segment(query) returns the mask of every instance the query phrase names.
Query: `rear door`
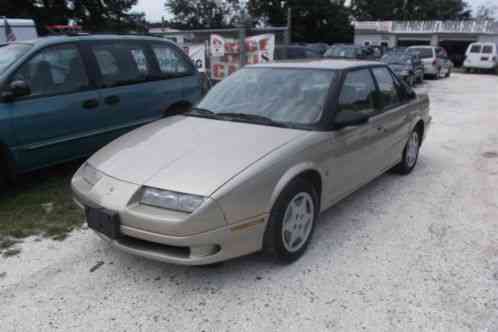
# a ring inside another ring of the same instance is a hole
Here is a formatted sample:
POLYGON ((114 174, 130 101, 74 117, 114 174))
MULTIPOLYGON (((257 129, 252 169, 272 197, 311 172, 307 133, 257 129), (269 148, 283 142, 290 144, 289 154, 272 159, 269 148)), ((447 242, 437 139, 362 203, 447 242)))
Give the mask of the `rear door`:
POLYGON ((31 94, 4 105, 11 113, 16 145, 13 149, 17 160, 17 165, 20 171, 28 170, 90 154, 99 146, 98 138, 93 135, 103 126, 99 116, 98 94, 90 82, 79 46, 75 43, 70 43, 48 47, 38 52, 19 68, 10 79, 10 81, 21 80, 26 82, 31 87, 31 94))
POLYGON ((381 170, 387 170, 400 160, 410 129, 410 109, 417 106, 413 103, 408 103, 406 94, 402 94, 403 89, 402 84, 392 73, 387 67, 375 67, 372 71, 376 80, 380 94, 380 109, 376 115, 370 119, 371 124, 378 130, 380 135, 375 147, 376 154, 375 156, 376 162, 381 170))
POLYGON ((470 45, 466 55, 465 65, 468 67, 480 67, 482 48, 482 44, 478 43, 476 43, 470 45))
POLYGON ((159 80, 156 88, 161 97, 161 108, 165 110, 172 105, 181 101, 187 102, 193 105, 197 104, 203 96, 203 92, 201 74, 195 68, 195 67, 188 58, 188 56, 178 48, 170 43, 150 42, 153 58, 157 65, 159 80))
POLYGON ((496 45, 491 43, 487 43, 483 45, 482 52, 480 60, 481 61, 481 65, 483 68, 490 69, 494 68, 496 65, 497 60, 496 53, 496 45))
POLYGON ((157 89, 157 82, 154 78, 154 71, 151 57, 148 53, 146 44, 133 40, 121 41, 111 40, 109 41, 89 41, 85 43, 86 50, 93 63, 97 85, 99 89, 99 98, 101 106, 100 112, 105 119, 105 130, 102 134, 110 140, 136 127, 157 119, 161 116, 161 96, 157 89))

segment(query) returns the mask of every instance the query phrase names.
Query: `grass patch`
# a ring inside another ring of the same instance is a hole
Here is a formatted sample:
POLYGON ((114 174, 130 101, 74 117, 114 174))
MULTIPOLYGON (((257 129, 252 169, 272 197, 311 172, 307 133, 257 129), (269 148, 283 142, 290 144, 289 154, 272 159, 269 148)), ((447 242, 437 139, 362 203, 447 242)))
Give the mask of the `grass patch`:
POLYGON ((21 177, 15 187, 0 194, 0 252, 5 256, 8 251, 17 250, 11 248, 22 239, 34 235, 38 235, 56 240, 64 240, 69 232, 81 226, 84 222, 84 216, 81 210, 73 204, 70 186, 70 179, 79 166, 81 162, 74 162, 32 173, 21 177))

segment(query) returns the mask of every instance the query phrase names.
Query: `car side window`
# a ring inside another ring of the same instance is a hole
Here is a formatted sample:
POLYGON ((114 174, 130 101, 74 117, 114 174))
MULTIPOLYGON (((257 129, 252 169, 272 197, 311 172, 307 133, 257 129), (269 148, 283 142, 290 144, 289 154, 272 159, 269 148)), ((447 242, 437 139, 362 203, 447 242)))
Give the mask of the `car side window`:
POLYGON ((19 68, 10 81, 22 80, 26 82, 30 88, 31 92, 30 97, 47 96, 61 94, 65 94, 87 89, 89 86, 89 80, 78 48, 74 45, 61 45, 44 49, 19 68))
POLYGON ((388 108, 396 106, 400 103, 400 97, 393 77, 388 69, 384 67, 378 67, 373 69, 373 72, 378 84, 382 101, 383 108, 388 108))
POLYGON ((178 76, 186 75, 191 73, 192 69, 185 59, 175 50, 171 46, 164 44, 152 44, 152 49, 158 63, 161 74, 169 76, 169 75, 178 76))
POLYGON ((373 114, 375 111, 375 99, 376 89, 374 81, 370 72, 368 69, 362 69, 360 70, 356 70, 348 73, 344 81, 339 98, 339 112, 344 111, 350 111, 361 112, 367 114, 373 114))
POLYGON ((100 75, 100 85, 103 87, 110 87, 138 83, 146 81, 150 73, 150 67, 145 56, 146 52, 144 47, 138 43, 121 43, 113 42, 102 44, 92 45, 91 49, 96 59, 100 75))

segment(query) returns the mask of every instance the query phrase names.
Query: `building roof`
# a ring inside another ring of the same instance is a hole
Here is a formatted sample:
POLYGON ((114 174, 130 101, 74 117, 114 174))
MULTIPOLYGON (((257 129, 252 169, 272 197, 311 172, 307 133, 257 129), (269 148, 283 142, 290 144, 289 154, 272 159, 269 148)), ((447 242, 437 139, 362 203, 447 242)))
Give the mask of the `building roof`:
POLYGON ((341 70, 359 67, 377 65, 381 65, 381 63, 373 61, 353 60, 346 60, 326 59, 321 60, 299 60, 276 62, 261 64, 250 65, 246 67, 253 68, 284 68, 315 69, 320 69, 341 70))

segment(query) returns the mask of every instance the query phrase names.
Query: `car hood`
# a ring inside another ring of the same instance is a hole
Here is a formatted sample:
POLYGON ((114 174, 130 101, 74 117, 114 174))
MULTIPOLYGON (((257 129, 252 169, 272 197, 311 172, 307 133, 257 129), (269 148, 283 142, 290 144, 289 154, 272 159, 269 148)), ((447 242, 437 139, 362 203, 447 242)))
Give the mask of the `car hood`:
POLYGON ((137 184, 186 193, 209 196, 224 184, 254 163, 294 139, 307 133, 299 130, 244 123, 183 116, 177 116, 152 123, 123 136, 106 146, 91 157, 88 162, 106 175, 137 184))

